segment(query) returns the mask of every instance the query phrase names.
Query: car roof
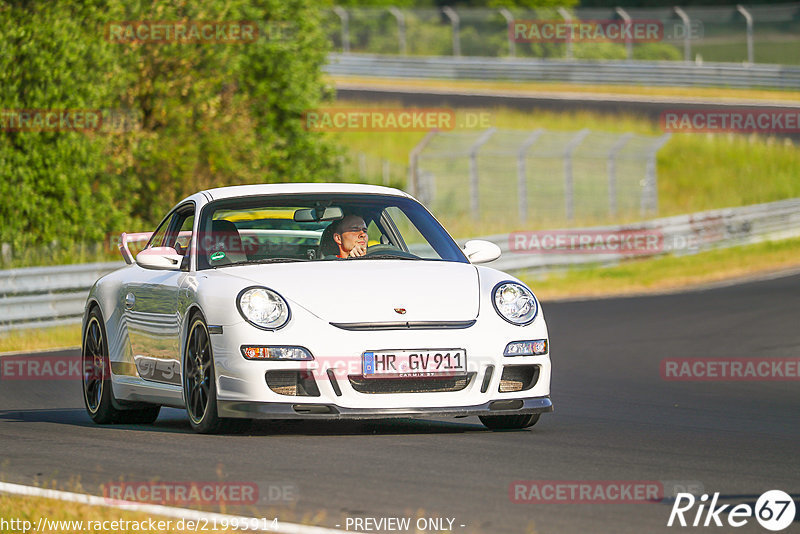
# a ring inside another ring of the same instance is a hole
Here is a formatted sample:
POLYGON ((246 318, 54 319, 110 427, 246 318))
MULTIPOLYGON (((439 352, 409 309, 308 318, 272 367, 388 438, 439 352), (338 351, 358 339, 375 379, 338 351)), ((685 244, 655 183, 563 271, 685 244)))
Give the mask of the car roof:
POLYGON ((377 194, 412 197, 406 193, 398 189, 381 186, 362 184, 332 183, 282 183, 278 184, 262 184, 231 186, 211 189, 200 192, 205 194, 213 200, 249 196, 312 193, 377 194))

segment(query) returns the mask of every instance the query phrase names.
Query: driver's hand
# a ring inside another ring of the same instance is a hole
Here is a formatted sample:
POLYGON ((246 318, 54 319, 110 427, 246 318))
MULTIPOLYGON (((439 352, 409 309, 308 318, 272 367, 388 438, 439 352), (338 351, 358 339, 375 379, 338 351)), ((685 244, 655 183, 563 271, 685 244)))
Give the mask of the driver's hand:
POLYGON ((357 243, 353 249, 349 253, 348 257, 360 257, 365 255, 367 246, 364 244, 357 243))

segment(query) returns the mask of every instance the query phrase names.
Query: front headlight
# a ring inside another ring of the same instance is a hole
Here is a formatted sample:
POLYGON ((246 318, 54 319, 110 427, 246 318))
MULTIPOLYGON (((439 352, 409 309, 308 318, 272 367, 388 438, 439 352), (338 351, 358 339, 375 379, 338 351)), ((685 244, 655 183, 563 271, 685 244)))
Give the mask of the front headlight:
POLYGON ((509 322, 516 325, 522 326, 531 323, 536 317, 538 310, 538 304, 532 292, 526 287, 521 284, 514 282, 503 282, 495 286, 492 295, 492 299, 495 309, 499 315, 509 322))
POLYGON ((279 329, 288 322, 290 315, 288 303, 278 293, 263 287, 251 287, 245 289, 238 295, 237 306, 242 316, 249 322, 259 328, 271 330, 279 329))

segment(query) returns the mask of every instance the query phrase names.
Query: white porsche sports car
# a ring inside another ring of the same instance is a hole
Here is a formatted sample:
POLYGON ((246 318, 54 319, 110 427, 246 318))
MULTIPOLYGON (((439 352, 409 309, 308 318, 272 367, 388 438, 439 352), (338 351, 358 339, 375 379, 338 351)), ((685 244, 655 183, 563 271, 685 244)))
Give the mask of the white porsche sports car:
POLYGON ((84 403, 95 423, 147 423, 156 420, 161 406, 186 407, 192 428, 201 433, 219 432, 238 419, 314 419, 477 416, 491 429, 524 428, 535 424, 541 413, 553 411, 549 393, 551 370, 547 327, 536 297, 520 280, 492 268, 472 265, 497 259, 501 250, 491 242, 473 240, 461 249, 439 223, 418 201, 400 190, 375 186, 335 184, 277 184, 227 187, 199 192, 176 204, 151 236, 146 247, 133 259, 123 233, 120 249, 128 265, 99 279, 90 291, 84 315, 82 346, 84 403))

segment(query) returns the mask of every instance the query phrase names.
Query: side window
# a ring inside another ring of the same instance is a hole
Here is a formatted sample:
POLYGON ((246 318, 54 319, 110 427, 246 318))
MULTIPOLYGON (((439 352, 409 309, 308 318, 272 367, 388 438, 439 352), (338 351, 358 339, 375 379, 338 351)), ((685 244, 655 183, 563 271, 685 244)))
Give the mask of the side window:
POLYGON ((161 224, 154 233, 147 248, 160 247, 168 247, 173 248, 180 254, 185 254, 191 240, 191 235, 194 219, 194 213, 193 209, 179 209, 161 224))
POLYGON ((184 254, 188 248, 191 241, 191 238, 194 221, 194 213, 188 212, 182 222, 177 234, 174 238, 174 247, 179 254, 184 254))
POLYGON ((175 217, 174 213, 172 216, 163 221, 153 234, 146 248, 160 247, 164 246, 164 240, 171 223, 175 217))
POLYGON ((185 254, 191 241, 191 237, 194 220, 194 211, 191 209, 179 209, 173 217, 165 239, 165 246, 173 248, 181 255, 185 254))

